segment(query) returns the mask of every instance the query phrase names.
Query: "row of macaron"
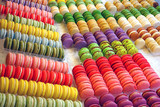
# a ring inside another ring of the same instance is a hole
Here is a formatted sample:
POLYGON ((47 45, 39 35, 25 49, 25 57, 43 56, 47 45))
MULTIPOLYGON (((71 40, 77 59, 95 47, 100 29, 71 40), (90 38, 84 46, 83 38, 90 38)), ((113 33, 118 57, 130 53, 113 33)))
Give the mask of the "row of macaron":
POLYGON ((108 41, 102 41, 99 46, 97 43, 91 43, 88 47, 88 49, 86 48, 85 47, 80 49, 79 52, 79 56, 82 62, 84 62, 85 59, 89 58, 93 58, 95 60, 102 56, 106 56, 104 57, 108 58, 113 55, 116 54, 121 57, 122 56, 127 54, 127 53, 131 55, 136 54, 134 53, 138 53, 138 51, 136 47, 134 45, 130 39, 126 39, 121 42, 123 43, 119 42, 121 41, 115 40, 111 43, 111 46, 108 41))
POLYGON ((50 39, 49 41, 48 38, 34 37, 36 36, 30 35, 29 36, 26 34, 21 34, 21 32, 15 32, 14 34, 13 30, 11 30, 1 29, 0 32, 0 39, 4 39, 8 37, 8 38, 15 39, 20 41, 29 42, 40 44, 42 44, 46 46, 57 47, 58 48, 62 48, 62 43, 59 41, 55 41, 50 39))
POLYGON ((1 81, 0 87, 1 85, 0 92, 3 93, 8 93, 6 92, 13 94, 24 95, 40 97, 50 98, 59 99, 67 100, 71 100, 75 101, 77 99, 78 93, 77 89, 74 87, 70 87, 68 86, 55 84, 55 85, 48 83, 39 82, 31 81, 27 81, 22 79, 20 80, 12 78, 10 79, 6 77, 0 77, 0 83, 1 81))
POLYGON ((12 3, 11 1, 7 1, 6 3, 6 7, 10 8, 11 9, 17 9, 17 10, 26 12, 30 12, 31 14, 40 15, 44 17, 52 18, 52 13, 50 12, 48 12, 44 10, 41 11, 40 9, 36 9, 35 7, 23 6, 22 4, 14 3, 15 2, 12 3))
POLYGON ((32 26, 44 29, 54 31, 56 30, 56 27, 54 25, 54 21, 52 18, 49 23, 45 23, 45 25, 43 22, 34 20, 33 19, 29 19, 22 17, 21 17, 14 15, 14 16, 11 14, 7 14, 7 17, 6 18, 8 22, 11 21, 13 21, 15 23, 19 23, 24 24, 30 26, 32 26))
POLYGON ((127 106, 136 107, 150 107, 148 106, 157 107, 160 103, 159 92, 159 88, 156 92, 153 90, 146 90, 141 94, 140 92, 136 91, 129 94, 130 95, 125 94, 121 94, 115 97, 111 94, 110 93, 102 95, 99 99, 95 97, 91 97, 87 98, 84 102, 85 107, 90 107, 92 105, 97 105, 97 107, 103 106, 104 107, 111 107, 109 106, 116 107, 123 107, 127 106))
POLYGON ((52 19, 53 18, 43 17, 40 15, 32 14, 29 12, 25 12, 15 9, 12 10, 8 7, 3 6, 5 5, 0 5, 2 9, 1 9, 0 13, 3 14, 7 15, 7 14, 11 13, 9 14, 15 15, 21 17, 27 18, 39 21, 42 21, 44 23, 48 23, 51 24, 49 23, 54 21, 51 21, 52 19))
MULTIPOLYGON (((101 57, 96 60, 96 64, 94 60, 90 59, 86 59, 83 63, 84 67, 79 65, 74 67, 72 71, 77 85, 79 87, 82 87, 82 84, 84 85, 85 84, 86 86, 86 83, 91 86, 93 85, 92 75, 93 75, 98 78, 100 82, 99 83, 107 85, 105 88, 106 91, 101 91, 101 94, 106 93, 108 89, 109 89, 110 92, 114 94, 118 94, 122 92, 131 92, 137 90, 135 89, 141 90, 149 88, 155 88, 159 87, 159 85, 160 79, 156 73, 150 66, 146 59, 139 53, 133 56, 134 60, 133 62, 131 55, 126 55, 122 56, 122 59, 116 55, 113 55, 109 57, 109 59, 108 61, 105 57, 101 57), (80 76, 84 74, 86 79, 83 79, 83 81, 78 81, 81 80, 78 78, 85 78, 80 76), (82 82, 81 86, 80 83, 78 82, 82 82), (135 76, 135 72, 136 74, 138 76, 135 76), (145 62, 145 63, 142 62, 146 61, 145 62), (102 79, 102 80, 100 79, 101 77, 102 79)), ((90 92, 88 96, 93 96, 95 90, 95 95, 98 96, 96 91, 94 88, 90 87, 89 87, 85 89, 87 90, 85 91, 90 90, 90 92)), ((78 88, 80 94, 81 93, 85 90, 80 90, 80 88, 78 88)), ((85 99, 86 96, 81 96, 81 97, 85 99)), ((95 81, 94 84, 96 83, 95 81)))
POLYGON ((45 6, 47 6, 48 2, 47 0, 5 0, 8 1, 15 2, 21 4, 26 4, 26 5, 30 3, 31 2, 42 4, 45 6))
MULTIPOLYGON (((0 20, 1 25, 0 28, 13 30, 15 32, 21 32, 23 34, 34 35, 40 37, 44 38, 43 37, 57 41, 59 40, 59 33, 55 31, 51 31, 49 30, 43 29, 33 26, 29 26, 24 24, 18 23, 16 23, 12 21, 8 21, 5 19, 1 19, 3 20, 0 20)), ((49 28, 49 23, 48 26, 49 28)))
POLYGON ((155 27, 151 26, 150 26, 146 29, 142 27, 141 27, 138 29, 137 30, 133 28, 129 29, 128 29, 127 33, 129 37, 133 39, 134 37, 136 47, 139 49, 141 49, 146 45, 150 52, 151 51, 153 53, 158 53, 160 51, 159 47, 160 48, 159 46, 160 42, 159 37, 160 39, 159 35, 160 36, 159 30, 159 26, 158 25, 157 30, 155 27))
POLYGON ((57 58, 60 60, 64 58, 64 49, 62 48, 48 46, 41 44, 30 42, 20 41, 16 39, 12 39, 7 37, 4 42, 4 48, 13 50, 14 51, 19 51, 23 52, 32 53, 36 54, 50 57, 57 58))
POLYGON ((69 67, 68 63, 64 62, 61 62, 52 60, 48 60, 44 58, 40 58, 35 56, 30 56, 18 53, 16 54, 17 53, 13 53, 9 52, 6 57, 6 65, 13 65, 22 67, 27 68, 37 68, 41 70, 54 71, 56 72, 67 73, 69 72, 69 67))
MULTIPOLYGON (((11 1, 7 0, 9 1, 6 1, 6 4, 8 8, 9 6, 8 5, 12 4, 13 5, 13 8, 17 6, 14 6, 13 4, 16 3, 23 6, 35 7, 37 9, 44 10, 50 12, 51 10, 49 6, 46 6, 42 4, 29 1, 23 2, 25 3, 19 2, 13 1, 15 2, 11 1)), ((22 1, 23 0, 21 0, 21 1, 22 1)))
POLYGON ((31 69, 33 68, 24 68, 19 66, 15 67, 14 65, 7 65, 6 68, 4 64, 0 64, 1 70, 0 74, 1 73, 0 77, 8 77, 10 80, 10 78, 14 78, 19 80, 23 79, 28 81, 32 80, 33 81, 39 82, 39 81, 41 82, 54 84, 58 84, 62 85, 71 86, 72 84, 73 78, 71 74, 65 74, 60 72, 56 72, 56 70, 54 71, 50 71, 42 70, 42 71, 37 68, 31 69))
POLYGON ((39 97, 23 96, 11 94, 7 94, 1 93, 0 94, 1 101, 0 102, 1 106, 6 106, 6 107, 10 106, 25 107, 33 107, 31 106, 38 107, 42 106, 45 107, 57 107, 55 106, 60 107, 82 107, 82 103, 79 101, 65 100, 59 99, 47 98, 39 97))
MULTIPOLYGON (((24 33, 23 31, 20 32, 15 30, 15 33, 13 30, 9 29, 8 30, 6 29, 2 29, 4 28, 0 29, 0 39, 5 39, 7 37, 12 39, 16 39, 20 41, 21 40, 27 42, 31 42, 41 44, 45 44, 43 45, 49 46, 47 45, 54 47, 62 47, 61 42, 56 39, 59 38, 59 34, 58 32, 54 32, 50 31, 46 32, 46 30, 42 30, 43 35, 45 35, 47 33, 48 36, 49 34, 48 38, 44 37, 45 36, 41 37, 37 35, 39 35, 37 32, 37 30, 40 30, 39 34, 41 31, 38 27, 38 29, 35 29, 35 33, 36 31, 35 35, 29 34, 29 35, 24 33), (55 44, 56 42, 57 46, 55 44), (57 44, 58 43, 60 44, 57 44)), ((23 25, 22 28, 24 28, 27 26, 23 25)), ((34 27, 29 27, 29 29, 33 28, 34 27)))

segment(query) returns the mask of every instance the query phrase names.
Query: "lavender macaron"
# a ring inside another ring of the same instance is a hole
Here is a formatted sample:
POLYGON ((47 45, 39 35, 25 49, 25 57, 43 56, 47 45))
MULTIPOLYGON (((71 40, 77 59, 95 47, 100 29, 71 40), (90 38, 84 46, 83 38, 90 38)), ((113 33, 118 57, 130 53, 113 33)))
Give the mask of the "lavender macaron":
POLYGON ((99 100, 101 106, 107 101, 115 101, 115 99, 113 95, 111 94, 105 94, 101 96, 99 100))
POLYGON ((128 99, 128 96, 125 94, 122 94, 118 95, 115 99, 116 104, 117 103, 122 100, 124 99, 128 99))
POLYGON ((103 107, 118 107, 116 103, 112 101, 106 101, 103 105, 103 107))
POLYGON ((98 104, 99 106, 99 100, 95 97, 91 97, 87 98, 84 102, 84 106, 87 107, 88 107, 94 104, 98 104))

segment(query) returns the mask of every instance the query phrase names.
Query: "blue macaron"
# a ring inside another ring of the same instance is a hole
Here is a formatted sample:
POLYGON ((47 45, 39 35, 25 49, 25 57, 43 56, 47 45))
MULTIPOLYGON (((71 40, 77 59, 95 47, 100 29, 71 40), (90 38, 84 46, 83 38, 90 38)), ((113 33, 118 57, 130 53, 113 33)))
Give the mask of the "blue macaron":
POLYGON ((21 38, 21 33, 20 32, 16 32, 15 31, 14 36, 15 34, 14 39, 18 39, 20 42, 21 38))
POLYGON ((3 39, 6 37, 7 33, 6 29, 1 29, 0 32, 0 38, 3 39))

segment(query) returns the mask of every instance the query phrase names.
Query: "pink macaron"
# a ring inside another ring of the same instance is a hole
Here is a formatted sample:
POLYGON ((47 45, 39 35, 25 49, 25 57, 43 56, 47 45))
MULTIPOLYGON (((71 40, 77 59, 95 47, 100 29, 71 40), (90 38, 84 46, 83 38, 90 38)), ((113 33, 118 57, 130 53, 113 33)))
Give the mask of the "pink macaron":
POLYGON ((46 70, 48 66, 48 60, 44 58, 41 58, 40 60, 40 64, 39 69, 42 70, 46 70))
POLYGON ((32 65, 32 61, 33 62, 32 56, 30 56, 26 55, 25 58, 24 65, 22 65, 26 68, 29 67, 29 69, 32 65))
POLYGON ((55 67, 55 62, 52 60, 48 60, 48 64, 47 69, 49 71, 54 71, 55 67))
POLYGON ((40 58, 34 56, 33 58, 32 67, 33 68, 39 68, 40 64, 40 58))
POLYGON ((16 59, 15 66, 19 66, 23 67, 24 63, 25 56, 23 54, 17 53, 16 55, 16 59))

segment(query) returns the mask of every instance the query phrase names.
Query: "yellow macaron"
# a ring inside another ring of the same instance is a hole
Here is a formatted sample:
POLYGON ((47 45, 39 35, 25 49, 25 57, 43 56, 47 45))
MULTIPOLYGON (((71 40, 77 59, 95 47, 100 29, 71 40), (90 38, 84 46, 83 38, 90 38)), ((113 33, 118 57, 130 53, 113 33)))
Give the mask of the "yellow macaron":
POLYGON ((9 83, 9 79, 6 77, 1 77, 0 80, 0 92, 4 93, 8 92, 9 83))
POLYGON ((42 95, 43 89, 43 83, 42 82, 38 82, 37 85, 37 89, 36 96, 39 97, 42 95))
POLYGON ((41 29, 37 27, 35 29, 35 36, 38 37, 41 35, 41 29))
POLYGON ((8 21, 7 28, 7 30, 11 29, 12 31, 14 28, 14 22, 12 21, 8 21))
POLYGON ((63 90, 63 94, 61 98, 64 100, 66 99, 68 94, 68 90, 69 90, 67 86, 63 85, 65 86, 62 86, 63 90))
POLYGON ((68 94, 66 98, 66 100, 69 100, 71 95, 71 91, 70 87, 66 86, 67 89, 68 87, 67 91, 68 89, 68 94))
POLYGON ((54 93, 54 88, 53 84, 47 83, 46 86, 46 92, 44 96, 46 98, 52 98, 54 93))
POLYGON ((37 91, 37 83, 34 81, 29 81, 28 84, 28 88, 27 95, 30 96, 35 96, 37 91))
POLYGON ((8 92, 12 94, 16 94, 18 90, 18 79, 11 78, 9 81, 9 88, 8 92))
POLYGON ((43 29, 41 31, 41 35, 42 39, 43 37, 47 37, 47 30, 43 29))
POLYGON ((45 97, 44 96, 46 92, 46 84, 45 83, 41 83, 43 84, 43 88, 41 97, 45 97))
POLYGON ((19 82, 18 89, 18 94, 21 95, 26 95, 26 94, 28 90, 28 81, 24 80, 20 80, 19 82))
POLYGON ((1 19, 1 30, 2 28, 6 29, 7 27, 7 20, 5 19, 1 19))
POLYGON ((54 94, 53 98, 55 99, 59 98, 60 92, 60 85, 55 84, 54 87, 55 91, 54 89, 54 94))

